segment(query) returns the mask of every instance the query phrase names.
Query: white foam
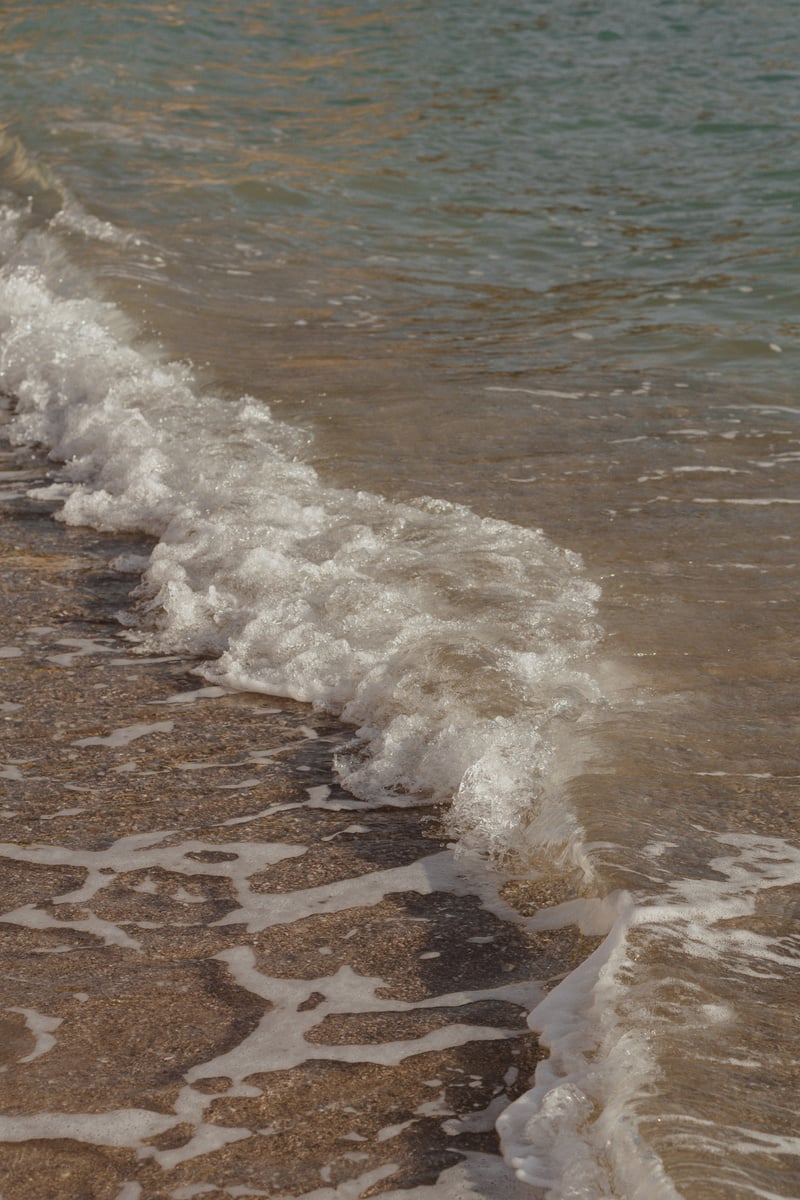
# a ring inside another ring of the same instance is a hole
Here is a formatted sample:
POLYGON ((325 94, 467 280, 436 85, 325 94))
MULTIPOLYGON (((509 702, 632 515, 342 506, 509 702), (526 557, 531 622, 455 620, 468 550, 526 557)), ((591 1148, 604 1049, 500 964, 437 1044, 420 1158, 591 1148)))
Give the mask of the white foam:
MULTIPOLYGON (((104 850, 93 851, 50 845, 19 846, 13 843, 0 843, 0 856, 29 863, 83 867, 87 878, 79 888, 53 898, 53 907, 63 904, 87 904, 103 889, 111 885, 118 873, 158 868, 179 874, 223 876, 231 880, 242 911, 247 912, 251 906, 258 909, 257 894, 250 891, 249 876, 271 865, 304 854, 306 847, 276 843, 230 842, 219 844, 190 840, 168 845, 162 843, 174 841, 175 835, 168 830, 122 837, 104 850), (209 852, 225 852, 227 857, 220 861, 205 861, 204 853, 209 852)), ((139 942, 129 934, 123 926, 100 918, 90 912, 78 919, 62 920, 55 914, 30 904, 2 914, 4 921, 35 929, 62 928, 87 932, 108 944, 139 950, 139 942)), ((139 927, 146 928, 148 923, 140 922, 139 927)))
POLYGON ((117 1194, 115 1200, 140 1200, 142 1193, 142 1189, 140 1184, 134 1181, 123 1181, 117 1194))
POLYGON ((107 746, 116 748, 128 746, 132 742, 142 737, 161 732, 170 733, 174 727, 174 722, 168 721, 152 724, 136 724, 116 729, 110 734, 104 737, 100 736, 88 737, 74 741, 70 744, 78 747, 99 746, 107 746))
POLYGON ((363 875, 288 893, 239 892, 245 896, 243 906, 232 911, 218 921, 218 925, 245 924, 250 933, 315 915, 375 905, 392 893, 415 891, 423 896, 440 890, 463 896, 478 896, 486 909, 502 919, 519 922, 519 914, 498 898, 496 880, 486 865, 463 856, 456 859, 451 851, 445 850, 407 865, 367 873, 363 875))
POLYGON ((62 654, 48 655, 46 660, 61 666, 72 667, 76 658, 83 657, 94 654, 101 654, 110 653, 115 649, 106 642, 102 642, 95 639, 71 638, 61 638, 55 643, 59 645, 76 646, 76 650, 62 654))
POLYGON ((125 1109, 107 1113, 72 1114, 56 1113, 40 1113, 14 1117, 0 1115, 0 1142, 20 1142, 38 1139, 70 1139, 99 1145, 136 1148, 141 1152, 147 1149, 142 1144, 144 1140, 165 1132, 175 1125, 174 1117, 142 1109, 125 1109))
POLYGON ((522 985, 512 984, 504 988, 440 996, 415 1004, 387 1000, 376 993, 387 986, 381 978, 360 976, 349 967, 342 967, 332 975, 309 979, 281 979, 269 977, 256 969, 254 952, 244 945, 220 953, 215 957, 226 963, 236 983, 271 1004, 255 1029, 231 1049, 206 1062, 194 1065, 185 1075, 186 1084, 178 1094, 170 1124, 190 1123, 195 1128, 192 1137, 177 1150, 138 1150, 152 1155, 165 1170, 235 1140, 251 1136, 253 1131, 207 1125, 203 1115, 215 1096, 194 1089, 194 1081, 221 1076, 231 1079, 227 1096, 258 1097, 261 1090, 248 1080, 256 1075, 289 1069, 311 1060, 395 1065, 414 1055, 461 1045, 470 1042, 518 1037, 518 1030, 453 1023, 409 1041, 335 1045, 308 1042, 304 1036, 331 1014, 359 1012, 400 1012, 464 1004, 477 999, 518 999, 522 985), (324 998, 311 1009, 304 1004, 316 992, 324 998))
MULTIPOLYGON (((464 1160, 444 1170, 434 1183, 407 1188, 386 1190, 380 1193, 381 1200, 530 1200, 531 1194, 529 1189, 517 1181, 502 1159, 493 1155, 459 1150, 464 1160)), ((325 1187, 299 1195, 282 1194, 274 1200, 357 1200, 370 1188, 399 1171, 399 1164, 389 1163, 335 1187, 325 1187)))
POLYGON ((743 506, 760 507, 775 505, 795 505, 800 504, 800 497, 760 497, 750 498, 746 497, 732 498, 700 497, 693 497, 692 503, 711 504, 722 504, 743 506))
POLYGON ((56 1040, 53 1036, 54 1031, 62 1024, 63 1018, 50 1017, 31 1008, 13 1007, 6 1010, 19 1013, 24 1016, 27 1027, 35 1039, 34 1049, 27 1055, 19 1059, 19 1063, 28 1063, 40 1057, 51 1049, 56 1044, 56 1040))
MULTIPOLYGON (((251 947, 242 945, 216 955, 227 967, 236 985, 269 1002, 259 1024, 238 1045, 190 1069, 170 1116, 133 1110, 98 1114, 94 1124, 85 1114, 38 1114, 33 1122, 0 1122, 0 1138, 67 1137, 103 1145, 126 1145, 168 1169, 238 1139, 253 1136, 253 1131, 208 1125, 204 1116, 215 1095, 196 1090, 193 1083, 210 1075, 230 1078, 229 1095, 259 1096, 251 1076, 293 1068, 310 1060, 395 1065, 412 1056, 481 1041, 518 1038, 519 1029, 478 1025, 451 1019, 441 1027, 414 1038, 377 1043, 331 1045, 307 1040, 306 1035, 332 1015, 358 1013, 402 1014, 427 1010, 456 1009, 486 999, 531 1008, 541 997, 541 988, 527 981, 436 995, 414 1003, 387 998, 388 985, 382 978, 362 976, 345 965, 310 979, 274 978, 258 969, 251 947), (177 1149, 156 1150, 145 1142, 155 1134, 188 1122, 193 1135, 177 1149)), ((83 884, 71 892, 51 897, 46 909, 28 905, 2 915, 5 922, 41 929, 83 930, 111 945, 137 950, 139 946, 126 927, 158 928, 145 920, 115 924, 92 913, 92 900, 122 872, 144 873, 131 887, 141 894, 155 894, 159 887, 145 874, 149 868, 187 876, 216 875, 230 879, 240 907, 230 915, 239 924, 262 928, 365 903, 377 903, 394 890, 428 893, 445 887, 457 894, 478 895, 487 909, 506 916, 511 912, 497 896, 493 873, 466 855, 458 862, 450 850, 414 864, 319 888, 272 895, 250 890, 250 877, 271 864, 301 855, 305 847, 268 844, 179 841, 168 830, 122 838, 104 850, 88 851, 50 845, 30 846, 0 845, 0 856, 40 865, 82 867, 87 874, 83 884), (81 905, 80 919, 60 920, 57 911, 60 904, 81 905), (225 852, 223 860, 216 860, 203 851, 225 852)), ((33 1057, 46 1052, 58 1021, 25 1009, 26 1020, 38 1038, 33 1057)), ((179 884, 171 886, 172 897, 180 903, 198 902, 200 898, 179 884)), ((453 1117, 453 1111, 432 1100, 430 1111, 453 1117)), ((321 970, 329 960, 333 947, 322 946, 321 970)), ((49 952, 70 952, 72 945, 45 948, 49 952)))
POLYGON ((22 1142, 43 1139, 68 1139, 95 1145, 135 1149, 139 1158, 153 1157, 166 1171, 192 1157, 211 1152, 223 1146, 250 1136, 251 1131, 204 1124, 199 1124, 190 1144, 175 1151, 160 1151, 146 1144, 147 1140, 169 1131, 179 1122, 174 1115, 166 1115, 143 1109, 122 1109, 104 1113, 36 1113, 18 1117, 0 1116, 0 1142, 22 1142))
MULTIPOLYGON (((796 950, 785 940, 736 926, 735 920, 753 915, 761 891, 800 883, 800 850, 778 838, 725 834, 715 839, 726 850, 710 861, 711 878, 669 880, 661 896, 638 904, 626 893, 618 893, 605 903, 617 916, 603 944, 535 1007, 528 1021, 551 1056, 537 1066, 534 1087, 506 1109, 497 1122, 504 1150, 520 1179, 545 1190, 548 1200, 567 1200, 624 1195, 631 1200, 679 1200, 658 1158, 640 1134, 636 1102, 650 1091, 658 1073, 655 1058, 660 1032, 680 1021, 684 1029, 695 1023, 700 1031, 731 1018, 730 1006, 713 1001, 698 1005, 695 993, 676 1015, 676 1001, 660 1012, 651 985, 644 981, 641 1004, 637 1006, 636 956, 628 937, 632 930, 645 931, 652 940, 678 941, 682 952, 692 957, 725 962, 727 975, 735 974, 745 987, 748 977, 764 978, 770 964, 789 971, 796 968, 796 950)), ((545 929, 564 919, 568 906, 559 906, 550 920, 543 913, 531 923, 545 929)), ((725 1145, 725 1129, 710 1121, 716 1145, 725 1145)), ((684 1118, 668 1112, 659 1119, 663 1130, 670 1120, 679 1125, 684 1118)), ((652 849, 656 855, 664 848, 656 843, 652 849)))
POLYGON ((65 194, 62 206, 52 219, 53 225, 98 241, 124 245, 132 240, 132 235, 124 233, 110 222, 102 220, 89 213, 72 195, 65 194))
POLYGON ((379 1142, 390 1140, 399 1135, 408 1128, 412 1127, 416 1123, 414 1119, 408 1120, 385 1127, 378 1131, 375 1138, 379 1142))
POLYGON ((66 464, 59 482, 39 493, 63 501, 63 519, 104 529, 141 530, 159 538, 145 573, 150 651, 210 656, 204 673, 212 686, 247 688, 298 698, 337 712, 359 729, 359 745, 336 759, 340 779, 357 797, 373 802, 406 795, 453 801, 453 828, 497 848, 518 842, 522 825, 534 840, 568 844, 576 832, 563 800, 572 722, 603 697, 588 661, 599 637, 594 618, 598 589, 586 579, 576 556, 554 546, 539 532, 479 517, 463 507, 431 499, 396 505, 373 495, 328 487, 299 459, 308 438, 272 417, 266 406, 247 397, 233 404, 199 392, 187 368, 131 348, 127 323, 113 306, 68 296, 71 274, 41 233, 27 236, 0 277, 0 384, 19 398, 9 433, 18 442, 42 441, 66 464), (544 820, 528 820, 550 805, 544 820))
POLYGON ((562 399, 579 399, 583 397, 584 392, 569 392, 550 389, 537 389, 522 387, 516 387, 495 385, 484 387, 486 391, 493 392, 520 393, 537 396, 562 399))

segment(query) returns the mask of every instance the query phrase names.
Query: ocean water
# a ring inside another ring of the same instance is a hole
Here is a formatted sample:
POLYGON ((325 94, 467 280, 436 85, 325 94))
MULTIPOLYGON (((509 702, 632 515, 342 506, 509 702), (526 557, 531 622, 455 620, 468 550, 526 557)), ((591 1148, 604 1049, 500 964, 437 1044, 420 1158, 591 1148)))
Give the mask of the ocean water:
POLYGON ((606 939, 530 1016, 550 1052, 529 1092, 499 1117, 505 1155, 532 1194, 566 1200, 800 1196, 796 1103, 800 877, 797 726, 800 412, 797 266, 800 247, 800 38, 794 6, 780 0, 635 0, 400 3, 7 2, 0 13, 0 387, 15 398, 13 438, 47 445, 64 467, 53 489, 67 522, 150 532, 158 541, 150 559, 118 565, 143 574, 135 636, 146 648, 204 655, 207 680, 307 700, 353 723, 355 744, 337 765, 342 783, 366 805, 442 803, 455 836, 499 865, 546 879, 566 900, 535 918, 544 930, 576 921, 606 939))

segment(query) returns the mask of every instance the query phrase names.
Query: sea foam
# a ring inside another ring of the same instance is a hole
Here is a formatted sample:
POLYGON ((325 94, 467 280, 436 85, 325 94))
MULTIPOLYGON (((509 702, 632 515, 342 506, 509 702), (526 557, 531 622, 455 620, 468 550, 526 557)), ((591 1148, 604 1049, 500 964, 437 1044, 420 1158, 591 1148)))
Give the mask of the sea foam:
MULTIPOLYGON (((200 389, 189 368, 135 344, 134 333, 118 308, 85 294, 90 290, 61 256, 50 234, 34 231, 16 239, 0 280, 0 385, 16 398, 10 436, 19 443, 43 443, 62 465, 55 483, 35 494, 62 502, 60 519, 105 530, 142 530, 157 539, 139 589, 140 640, 149 650, 205 656, 204 676, 212 683, 292 697, 338 714, 358 730, 353 746, 337 760, 341 782, 358 798, 379 803, 451 802, 451 826, 466 839, 501 852, 527 832, 528 842, 564 847, 578 836, 559 787, 579 756, 570 732, 604 695, 590 664, 600 636, 596 618, 597 586, 586 578, 577 555, 553 545, 541 532, 482 517, 462 506, 428 498, 398 504, 373 494, 327 485, 303 458, 309 435, 275 418, 266 404, 249 396, 233 402, 200 389)), ((5 210, 6 247, 15 214, 5 210)))

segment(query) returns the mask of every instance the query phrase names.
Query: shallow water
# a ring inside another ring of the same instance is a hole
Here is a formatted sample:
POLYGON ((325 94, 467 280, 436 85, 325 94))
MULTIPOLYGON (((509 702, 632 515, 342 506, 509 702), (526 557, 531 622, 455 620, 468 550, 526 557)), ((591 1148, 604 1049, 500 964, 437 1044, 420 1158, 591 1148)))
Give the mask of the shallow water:
POLYGON ((326 704, 360 727, 360 748, 339 764, 342 781, 370 804, 423 795, 452 804, 452 827, 466 842, 502 856, 512 845, 535 870, 569 876, 591 930, 613 928, 606 945, 533 1016, 555 1049, 532 1094, 501 1119, 509 1157, 524 1177, 558 1197, 797 1195, 792 1023, 798 876, 797 621, 797 315, 798 37, 785 4, 461 5, 190 4, 7 5, 1 22, 9 55, 3 77, 2 386, 20 397, 15 436, 47 443, 65 461, 65 519, 110 528, 142 528, 162 539, 146 574, 143 634, 150 645, 209 654, 208 678, 326 704))

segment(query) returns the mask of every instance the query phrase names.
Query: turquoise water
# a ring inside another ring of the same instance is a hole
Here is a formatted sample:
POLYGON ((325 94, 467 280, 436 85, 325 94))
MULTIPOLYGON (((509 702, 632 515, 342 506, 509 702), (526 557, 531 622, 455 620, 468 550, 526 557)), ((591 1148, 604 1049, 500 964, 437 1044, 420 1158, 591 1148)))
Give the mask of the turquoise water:
POLYGON ((3 211, 2 385, 22 398, 17 437, 46 442, 67 461, 66 518, 107 528, 143 528, 162 539, 147 576, 162 644, 213 656, 215 677, 329 705, 363 729, 365 760, 340 764, 341 778, 367 802, 414 792, 452 804, 454 832, 502 858, 511 844, 586 897, 609 897, 615 923, 602 957, 533 1018, 553 1049, 553 1070, 504 1121, 507 1155, 535 1193, 568 1198, 797 1196, 793 1018, 797 955, 797 755, 798 313, 800 46, 795 6, 774 0, 478 4, 176 3, 6 4, 0 15, 0 195, 3 211), (563 1083, 560 1125, 541 1116, 563 1083))
POLYGON ((225 4, 6 5, 3 89, 6 127, 116 224, 168 238, 174 254, 193 258, 192 244, 202 236, 205 265, 268 260, 329 277, 345 270, 370 288, 373 310, 391 336, 458 348, 484 368, 572 370, 588 353, 569 334, 592 335, 591 370, 720 372, 733 383, 789 389, 795 376, 798 248, 797 35, 792 7, 784 3, 630 3, 614 4, 225 4))

